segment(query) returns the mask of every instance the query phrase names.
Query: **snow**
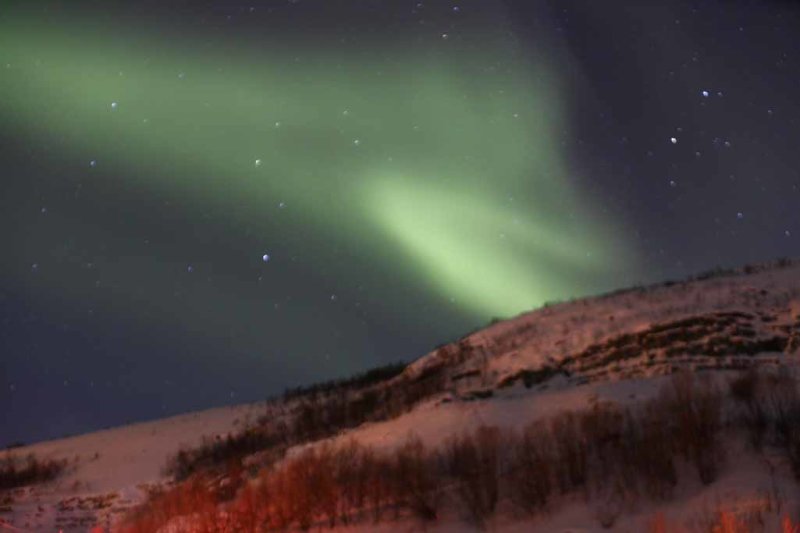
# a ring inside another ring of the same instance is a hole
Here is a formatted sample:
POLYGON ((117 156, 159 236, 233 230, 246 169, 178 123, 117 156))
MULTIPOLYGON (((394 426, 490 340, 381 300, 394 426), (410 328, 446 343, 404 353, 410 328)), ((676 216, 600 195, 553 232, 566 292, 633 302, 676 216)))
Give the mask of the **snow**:
MULTIPOLYGON (((774 316, 774 322, 764 322, 758 336, 774 326, 789 325, 795 336, 800 319, 800 263, 784 268, 771 268, 751 274, 676 283, 552 305, 489 326, 456 342, 465 348, 466 360, 446 366, 450 376, 471 369, 481 370, 480 387, 496 389, 491 399, 467 401, 463 398, 476 383, 471 377, 451 386, 446 393, 429 399, 396 419, 364 425, 329 439, 337 444, 353 439, 381 450, 389 450, 414 433, 428 446, 438 446, 451 436, 486 424, 516 429, 564 410, 583 409, 600 400, 633 405, 654 395, 664 379, 658 372, 645 369, 631 379, 622 364, 599 380, 559 376, 527 389, 520 382, 505 388, 496 388, 503 379, 518 372, 555 364, 622 333, 643 333, 651 326, 709 313, 739 311, 774 316)), ((13 491, 12 513, 0 514, 0 531, 5 522, 27 531, 51 530, 84 531, 94 524, 108 526, 126 509, 143 498, 145 485, 165 481, 162 470, 168 458, 181 448, 198 445, 204 436, 212 438, 239 429, 265 412, 263 405, 252 404, 181 415, 23 447, 13 451, 18 457, 33 453, 41 459, 69 459, 69 471, 54 483, 13 491), (99 509, 79 509, 79 502, 106 495, 113 504, 99 509)), ((766 469, 763 459, 731 443, 730 455, 734 457, 718 481, 707 487, 683 483, 675 499, 661 505, 645 504, 620 517, 614 531, 643 531, 656 512, 663 512, 665 521, 683 526, 693 517, 712 512, 716 501, 740 498, 746 502, 775 489, 789 501, 800 501, 797 486, 783 465, 766 469)), ((492 525, 494 531, 600 531, 595 509, 582 500, 561 502, 551 513, 531 521, 512 517, 509 510, 499 513, 492 525)), ((418 524, 408 521, 347 527, 340 531, 419 531, 418 524)), ((410 364, 404 376, 412 376, 441 361, 442 351, 435 351, 410 364)), ((427 529, 440 532, 471 530, 458 516, 447 516, 427 529)), ((758 358, 796 364, 798 355, 763 353, 758 358)))
MULTIPOLYGON (((32 453, 41 459, 68 459, 70 463, 66 473, 52 483, 31 488, 16 496, 12 515, 3 517, 16 526, 32 530, 52 530, 59 516, 70 519, 84 516, 88 513, 58 512, 58 504, 69 498, 87 499, 93 496, 116 494, 112 511, 121 511, 142 499, 144 485, 165 481, 162 472, 168 457, 183 447, 199 445, 203 436, 226 434, 244 422, 247 417, 253 418, 261 414, 257 405, 242 405, 186 414, 155 421, 145 422, 63 439, 44 442, 11 450, 15 456, 22 457, 32 453), (39 505, 46 509, 46 513, 38 512, 39 505)), ((62 524, 65 531, 72 530, 62 524)))

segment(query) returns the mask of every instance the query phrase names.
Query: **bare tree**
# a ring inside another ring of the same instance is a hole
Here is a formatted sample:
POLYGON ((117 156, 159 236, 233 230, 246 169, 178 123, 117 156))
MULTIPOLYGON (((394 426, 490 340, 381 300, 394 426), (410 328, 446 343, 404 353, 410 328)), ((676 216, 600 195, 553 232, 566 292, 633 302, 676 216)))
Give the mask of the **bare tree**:
POLYGON ((435 471, 433 459, 428 455, 422 442, 418 437, 412 436, 395 451, 394 464, 395 495, 397 502, 411 510, 414 515, 424 521, 436 520, 441 497, 439 489, 440 479, 439 473, 435 471))
POLYGON ((553 441, 549 432, 543 431, 535 425, 531 424, 525 429, 520 437, 511 441, 512 456, 510 462, 508 481, 509 493, 511 501, 522 510, 530 514, 542 511, 547 505, 551 497, 553 489, 553 474, 551 466, 554 456, 553 441))
POLYGON ((482 524, 495 510, 499 497, 499 477, 501 458, 500 450, 501 444, 501 432, 495 427, 480 426, 472 435, 463 435, 450 440, 445 447, 445 458, 448 473, 456 480, 456 493, 470 519, 477 524, 482 524))

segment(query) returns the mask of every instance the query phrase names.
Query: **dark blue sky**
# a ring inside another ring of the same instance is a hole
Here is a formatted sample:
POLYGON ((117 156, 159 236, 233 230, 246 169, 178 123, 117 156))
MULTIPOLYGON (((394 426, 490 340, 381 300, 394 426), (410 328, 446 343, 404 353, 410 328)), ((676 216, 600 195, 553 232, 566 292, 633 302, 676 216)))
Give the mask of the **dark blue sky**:
MULTIPOLYGON (((262 273, 260 238, 234 220, 253 207, 244 201, 234 214, 226 204, 132 186, 146 170, 133 166, 111 171, 110 154, 94 166, 66 140, 9 125, 13 111, 0 105, 0 230, 4 251, 0 256, 0 444, 44 439, 224 404, 260 400, 289 386, 342 376, 399 359, 410 360, 489 321, 491 315, 467 311, 457 290, 444 297, 404 268, 384 268, 382 247, 350 239, 351 250, 325 238, 287 205, 287 223, 273 227, 270 274, 262 273), (135 258, 122 280, 103 270, 111 258, 135 258), (254 249, 252 259, 234 259, 241 249, 254 249), (185 304, 165 306, 164 294, 185 304), (136 265, 156 265, 151 275, 136 265), (61 225, 64 216, 81 224, 61 225), (96 179, 116 174, 123 180, 96 179)), ((705 269, 800 255, 800 10, 791 2, 701 2, 485 1, 443 2, 298 0, 275 2, 17 2, 27 16, 61 29, 81 24, 195 42, 198 55, 219 53, 228 41, 247 42, 252 52, 291 54, 296 46, 309 53, 334 47, 344 56, 381 58, 388 66, 400 61, 405 47, 414 48, 422 65, 444 40, 452 53, 474 58, 474 67, 489 85, 506 65, 546 58, 559 80, 559 104, 564 115, 551 140, 569 164, 568 185, 612 223, 630 263, 610 277, 583 273, 579 283, 550 287, 549 296, 566 298, 692 274, 705 269), (478 48, 484 33, 513 40, 517 57, 496 57, 478 48)), ((22 83, 18 69, 2 68, 13 51, 0 47, 0 95, 22 83)), ((515 208, 532 212, 543 207, 536 195, 539 177, 530 177, 530 194, 515 197, 515 208)), ((555 227, 568 226, 583 214, 567 211, 554 218, 555 227)), ((485 132, 487 151, 500 141, 496 124, 485 132)), ((0 24, 13 24, 22 11, 0 14, 0 24)), ((221 186, 212 195, 225 199, 232 192, 221 186)), ((319 87, 325 81, 312 75, 305 82, 319 87)), ((476 114, 489 103, 476 101, 476 114)))

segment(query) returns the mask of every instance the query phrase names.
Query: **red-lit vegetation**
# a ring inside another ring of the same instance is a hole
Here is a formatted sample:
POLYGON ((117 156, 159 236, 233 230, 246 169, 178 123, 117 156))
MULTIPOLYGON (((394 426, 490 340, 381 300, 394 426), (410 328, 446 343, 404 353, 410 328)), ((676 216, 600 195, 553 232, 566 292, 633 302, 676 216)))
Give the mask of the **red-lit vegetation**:
MULTIPOLYGON (((353 378, 307 388, 300 392, 296 389, 287 392, 288 404, 270 403, 268 414, 255 425, 245 428, 237 433, 214 439, 206 439, 197 448, 181 450, 168 461, 164 471, 178 482, 195 473, 212 469, 221 470, 230 460, 239 459, 258 452, 267 451, 281 453, 288 447, 332 436, 343 430, 355 427, 369 421, 381 421, 396 417, 412 408, 420 402, 442 391, 445 383, 444 361, 415 375, 398 374, 401 366, 397 364, 379 368, 353 378)), ((439 350, 449 358, 448 346, 439 350)))
POLYGON ((721 502, 714 508, 707 508, 697 513, 682 524, 669 522, 661 512, 652 517, 647 527, 648 533, 665 533, 695 531, 714 533, 752 533, 756 532, 793 533, 800 533, 800 523, 792 519, 787 511, 789 502, 777 493, 766 492, 754 494, 746 500, 721 502))
POLYGON ((759 451, 765 444, 783 450, 788 460, 795 478, 800 482, 800 394, 795 378, 785 371, 774 373, 765 373, 752 370, 741 375, 730 384, 731 394, 735 400, 738 408, 736 412, 739 424, 745 428, 750 444, 759 451))
MULTIPOLYGON (((724 466, 723 433, 744 429, 752 442, 757 427, 762 434, 759 441, 779 445, 794 466, 799 443, 795 433, 796 381, 774 374, 744 374, 730 384, 733 410, 725 408, 729 396, 711 382, 681 372, 671 378, 654 399, 632 409, 599 402, 584 412, 569 412, 532 424, 517 433, 487 426, 449 439, 440 449, 428 450, 419 439, 412 437, 391 452, 381 453, 353 442, 337 448, 322 444, 291 454, 246 481, 240 466, 237 473, 214 477, 198 473, 165 492, 156 493, 126 521, 124 531, 152 531, 167 523, 190 523, 194 531, 216 530, 257 531, 294 527, 305 528, 413 517, 423 522, 436 520, 444 507, 459 510, 465 518, 479 526, 487 522, 504 502, 525 514, 538 516, 575 494, 594 502, 600 524, 611 527, 628 503, 642 499, 669 501, 678 483, 679 464, 689 466, 703 485, 714 481, 724 466), (223 495, 220 479, 227 481, 223 495)), ((712 531, 739 531, 717 528, 712 531)))

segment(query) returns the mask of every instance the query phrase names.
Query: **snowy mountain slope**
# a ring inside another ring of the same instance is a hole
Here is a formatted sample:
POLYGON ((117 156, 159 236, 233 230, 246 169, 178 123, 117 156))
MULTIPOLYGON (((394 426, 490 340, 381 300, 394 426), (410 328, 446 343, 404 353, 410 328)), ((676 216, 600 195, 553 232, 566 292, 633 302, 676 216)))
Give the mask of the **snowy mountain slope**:
MULTIPOLYGON (((733 370, 756 364, 797 366, 800 346, 800 264, 749 268, 738 274, 630 290, 610 295, 553 305, 490 326, 436 350, 412 363, 403 373, 384 385, 435 379, 435 392, 395 419, 365 423, 327 440, 340 443, 353 439, 379 449, 391 449, 413 432, 428 446, 440 446, 448 437, 484 425, 515 428, 565 410, 577 410, 605 401, 633 405, 653 396, 674 368, 714 369, 721 380, 733 370)), ((13 451, 21 457, 31 452, 42 458, 65 458, 71 461, 67 474, 54 483, 15 490, 1 507, 7 529, 83 531, 94 524, 109 528, 123 511, 144 497, 146 484, 164 481, 162 471, 168 457, 184 446, 196 446, 202 439, 235 431, 263 415, 263 405, 248 405, 190 414, 34 445, 13 451)), ((696 513, 739 488, 743 498, 777 485, 786 498, 798 497, 796 485, 784 471, 769 476, 760 466, 759 459, 742 452, 742 458, 712 487, 685 487, 677 499, 660 511, 685 523, 687 514, 696 513)), ((546 530, 596 526, 596 512, 584 503, 575 502, 548 517, 546 530)), ((529 530, 530 522, 509 519, 507 513, 498 515, 496 527, 505 530, 529 530)), ((655 510, 646 507, 635 512, 625 526, 637 531, 655 510)), ((436 526, 440 531, 461 530, 466 526, 455 517, 436 526)), ((385 531, 416 527, 410 523, 391 526, 385 531)))
POLYGON ((51 531, 57 528, 66 531, 82 531, 97 523, 103 525, 110 524, 116 516, 142 498, 145 485, 163 481, 163 469, 168 456, 175 453, 180 447, 198 445, 204 436, 214 436, 227 433, 246 423, 247 419, 261 414, 258 405, 241 405, 185 414, 160 420, 135 424, 57 440, 44 442, 8 451, 21 458, 31 453, 42 459, 67 459, 69 463, 66 473, 53 483, 14 490, 9 493, 13 502, 6 505, 12 509, 11 513, 0 514, 0 520, 5 520, 23 531, 51 531))
POLYGON ((470 386, 495 387, 522 380, 524 371, 533 374, 529 377, 533 382, 558 373, 572 376, 575 383, 591 379, 664 373, 671 364, 721 367, 746 365, 751 355, 795 353, 800 346, 800 265, 787 265, 783 268, 749 267, 741 273, 645 288, 638 288, 610 295, 556 304, 495 324, 431 353, 410 365, 407 372, 412 375, 440 367, 445 368, 451 381, 472 372, 473 376, 454 386, 460 391, 470 386))

